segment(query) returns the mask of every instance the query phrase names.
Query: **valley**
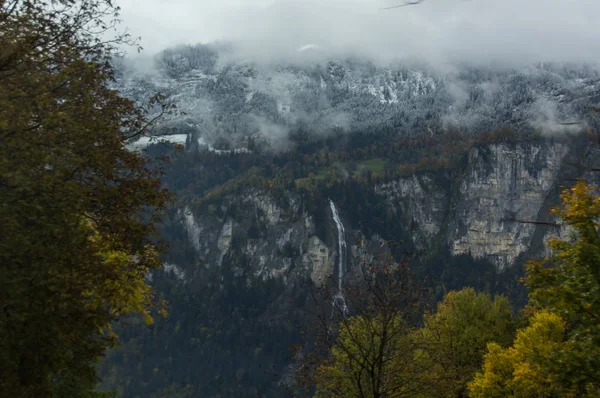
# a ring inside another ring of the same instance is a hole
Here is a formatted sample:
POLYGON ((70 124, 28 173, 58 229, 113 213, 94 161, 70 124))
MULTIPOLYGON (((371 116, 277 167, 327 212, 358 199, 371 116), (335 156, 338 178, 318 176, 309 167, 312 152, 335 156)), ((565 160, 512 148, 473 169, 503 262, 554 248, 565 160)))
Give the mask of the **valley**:
POLYGON ((150 157, 169 156, 162 181, 178 197, 159 229, 170 245, 164 260, 170 267, 152 273, 152 284, 170 306, 170 316, 149 328, 133 324, 122 329, 123 344, 110 353, 101 367, 105 389, 118 389, 126 397, 207 396, 283 396, 293 367, 291 346, 305 344, 312 290, 330 285, 336 290, 330 306, 348 312, 343 290, 360 279, 365 265, 384 253, 399 259, 409 253, 414 257, 410 268, 429 285, 438 300, 448 291, 469 286, 488 292, 506 294, 517 308, 525 304, 526 291, 519 282, 526 260, 546 256, 545 242, 551 237, 564 237, 566 232, 548 210, 559 203, 559 191, 597 162, 595 120, 587 117, 585 107, 600 95, 597 72, 554 65, 535 66, 529 72, 467 69, 449 78, 425 71, 369 65, 358 61, 331 61, 301 68, 290 66, 265 67, 236 62, 220 63, 215 49, 201 46, 168 50, 158 57, 156 73, 144 76, 124 66, 119 88, 126 94, 140 99, 158 87, 176 107, 157 124, 154 140, 130 144, 150 157), (586 129, 561 122, 583 119, 586 129), (584 91, 588 102, 577 102, 584 91))

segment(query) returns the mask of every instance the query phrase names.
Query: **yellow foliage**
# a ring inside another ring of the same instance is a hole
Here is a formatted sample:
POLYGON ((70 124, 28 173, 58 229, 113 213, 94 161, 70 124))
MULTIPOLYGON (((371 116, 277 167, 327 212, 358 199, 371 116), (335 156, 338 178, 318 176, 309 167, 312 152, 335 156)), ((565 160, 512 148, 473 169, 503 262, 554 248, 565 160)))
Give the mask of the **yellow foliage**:
POLYGON ((598 316, 600 310, 600 237, 598 233, 600 216, 600 199, 597 189, 583 181, 578 181, 572 188, 565 190, 561 196, 563 201, 562 205, 552 211, 569 227, 570 233, 567 239, 551 239, 548 244, 553 254, 543 260, 527 263, 525 280, 530 290, 529 305, 532 310, 546 310, 558 315, 566 322, 568 332, 565 345, 561 350, 553 353, 553 362, 547 371, 552 373, 564 390, 577 391, 578 396, 598 396, 600 391, 600 325, 598 316))
POLYGON ((488 344, 488 351, 485 357, 483 372, 477 373, 473 381, 469 384, 470 396, 477 398, 513 397, 518 398, 555 396, 559 390, 551 375, 544 370, 545 362, 549 359, 552 352, 559 349, 563 342, 565 327, 563 320, 558 316, 546 311, 542 311, 534 314, 528 327, 518 331, 515 341, 512 347, 504 349, 495 343, 488 344))
MULTIPOLYGON (((146 283, 145 276, 150 269, 160 264, 156 250, 151 246, 146 246, 138 254, 134 256, 119 248, 117 244, 112 240, 110 235, 100 235, 90 221, 86 220, 84 224, 89 232, 89 242, 92 247, 99 265, 103 270, 103 277, 97 280, 92 279, 82 295, 88 300, 88 308, 93 311, 103 308, 108 308, 113 318, 133 313, 140 313, 147 325, 151 325, 154 321, 149 311, 153 300, 152 288, 146 283)), ((161 307, 161 315, 166 316, 166 311, 161 307)), ((110 325, 103 325, 103 329, 110 329, 110 325)))
POLYGON ((473 288, 466 288, 460 291, 450 291, 437 306, 437 311, 433 314, 426 314, 424 318, 424 327, 415 332, 415 338, 423 354, 419 359, 428 369, 423 376, 436 397, 459 397, 464 396, 467 386, 477 369, 481 367, 487 344, 493 342, 506 346, 512 341, 513 327, 510 304, 506 298, 498 295, 493 301, 490 296, 483 293, 477 293, 473 288))

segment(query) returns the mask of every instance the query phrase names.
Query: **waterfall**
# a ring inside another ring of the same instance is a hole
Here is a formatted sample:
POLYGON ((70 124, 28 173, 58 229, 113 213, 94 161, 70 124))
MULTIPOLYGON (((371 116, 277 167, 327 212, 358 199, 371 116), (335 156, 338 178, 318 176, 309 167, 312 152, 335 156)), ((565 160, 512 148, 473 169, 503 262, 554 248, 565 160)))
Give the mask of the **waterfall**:
MULTIPOLYGON (((333 201, 329 200, 333 218, 336 225, 338 237, 338 277, 337 292, 333 301, 333 310, 337 305, 345 316, 347 312, 347 308, 342 288, 344 267, 344 257, 346 253, 346 249, 345 230, 343 224, 340 219, 337 209, 333 201)), ((334 312, 332 310, 332 317, 334 312)))

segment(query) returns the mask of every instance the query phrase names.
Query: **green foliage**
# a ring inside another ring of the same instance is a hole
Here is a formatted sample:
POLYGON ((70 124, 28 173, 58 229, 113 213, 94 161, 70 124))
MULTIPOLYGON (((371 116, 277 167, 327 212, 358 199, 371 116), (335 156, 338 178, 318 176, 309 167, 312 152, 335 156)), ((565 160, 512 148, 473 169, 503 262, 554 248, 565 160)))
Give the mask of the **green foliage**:
MULTIPOLYGON (((323 356, 316 355, 316 373, 309 381, 316 384, 318 397, 355 397, 359 398, 410 397, 424 390, 419 374, 424 370, 420 362, 414 360, 413 355, 416 347, 411 335, 417 322, 416 318, 423 301, 423 291, 407 268, 407 264, 395 264, 388 256, 364 265, 365 279, 360 286, 348 288, 346 298, 349 307, 353 312, 352 316, 347 317, 337 311, 330 317, 320 318, 321 331, 318 335, 327 348, 323 356), (341 318, 332 331, 330 326, 337 314, 341 318)), ((330 302, 326 297, 324 302, 330 302)))
POLYGON ((553 210, 572 231, 568 240, 555 238, 548 241, 552 254, 544 260, 532 261, 527 264, 525 281, 530 290, 529 312, 533 314, 529 326, 519 331, 513 345, 506 350, 495 344, 489 344, 483 371, 478 374, 470 387, 472 397, 527 397, 536 396, 587 397, 597 396, 600 391, 600 300, 600 238, 598 234, 600 211, 600 198, 586 182, 578 181, 573 188, 564 191, 562 195, 563 203, 561 207, 553 210))
POLYGON ((573 389, 582 395, 591 391, 600 392, 600 237, 598 233, 600 213, 600 197, 589 184, 580 181, 572 188, 562 193, 563 206, 553 210, 572 231, 567 240, 553 238, 549 243, 552 254, 544 261, 534 261, 528 264, 525 281, 530 290, 531 306, 535 309, 544 309, 561 317, 567 323, 566 345, 554 352, 548 360, 558 382, 567 390, 573 389))
POLYGON ((147 124, 142 111, 108 87, 113 72, 108 62, 116 45, 128 42, 124 35, 103 43, 98 35, 113 26, 118 10, 108 1, 12 1, 0 2, 0 217, 3 223, 0 235, 0 354, 1 371, 0 394, 11 397, 89 397, 97 380, 95 364, 107 347, 113 346, 118 341, 110 329, 110 323, 122 315, 134 312, 145 312, 148 320, 152 293, 144 278, 149 270, 159 266, 158 254, 162 245, 153 239, 153 226, 169 196, 160 186, 158 176, 141 157, 124 149, 125 139, 142 132, 147 124))
POLYGON ((462 397, 466 395, 467 383, 481 366, 487 343, 494 342, 506 347, 511 342, 514 325, 511 314, 511 306, 506 298, 498 296, 493 300, 486 294, 477 292, 469 287, 462 290, 448 293, 438 305, 436 313, 424 315, 424 327, 416 332, 414 337, 423 353, 418 357, 429 370, 423 377, 427 378, 432 389, 432 394, 437 397, 462 397))
POLYGON ((389 396, 400 397, 413 397, 420 387, 415 376, 416 367, 412 366, 413 345, 410 339, 409 328, 404 320, 396 316, 379 315, 374 317, 353 317, 344 321, 336 342, 331 350, 331 358, 318 368, 316 378, 318 388, 316 396, 325 398, 334 397, 385 397, 389 396))
POLYGON ((399 313, 391 311, 376 311, 340 321, 339 334, 331 349, 329 358, 318 367, 316 379, 318 397, 432 397, 467 397, 467 385, 481 366, 488 343, 493 343, 500 347, 510 344, 514 330, 510 304, 504 297, 497 297, 493 300, 487 295, 468 288, 448 293, 438 305, 435 313, 425 315, 423 327, 418 329, 411 327, 399 313))
POLYGON ((364 171, 368 171, 374 173, 383 174, 385 170, 385 165, 386 163, 384 159, 379 158, 371 159, 359 162, 357 164, 355 173, 359 174, 364 171))
MULTIPOLYGON (((226 257, 222 268, 208 268, 203 264, 190 267, 190 272, 196 272, 195 279, 183 283, 160 271, 153 272, 153 286, 169 303, 168 318, 158 318, 150 328, 130 320, 127 327, 114 326, 123 344, 110 350, 100 366, 103 390, 119 390, 123 397, 154 397, 158 398, 183 397, 229 398, 262 396, 273 398, 285 396, 278 382, 291 357, 289 347, 300 342, 302 319, 297 306, 306 299, 305 291, 298 289, 291 298, 280 280, 263 281, 249 272, 241 278, 233 277, 231 268, 234 260, 226 257)), ((197 255, 191 252, 187 260, 195 261, 197 255)))

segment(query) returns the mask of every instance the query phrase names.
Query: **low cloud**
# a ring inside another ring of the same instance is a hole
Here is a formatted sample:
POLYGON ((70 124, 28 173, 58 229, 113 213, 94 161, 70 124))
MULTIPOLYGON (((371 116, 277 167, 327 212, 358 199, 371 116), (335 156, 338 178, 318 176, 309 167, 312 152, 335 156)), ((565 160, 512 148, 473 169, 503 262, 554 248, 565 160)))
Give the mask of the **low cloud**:
POLYGON ((586 127, 586 121, 577 118, 573 118, 573 113, 568 109, 560 109, 558 103, 542 98, 538 98, 529 110, 530 114, 529 124, 534 128, 543 134, 548 136, 559 135, 570 133, 577 133, 586 127))
POLYGON ((244 0, 174 0, 167 2, 156 0, 121 0, 124 23, 134 35, 142 36, 142 44, 149 53, 155 53, 168 46, 225 40, 237 42, 244 57, 260 61, 301 58, 325 52, 328 56, 354 54, 367 56, 374 60, 387 62, 395 58, 423 60, 433 64, 463 62, 499 65, 512 65, 543 60, 597 63, 600 59, 600 32, 596 27, 596 19, 600 12, 600 3, 596 0, 476 0, 427 0, 420 5, 383 11, 382 7, 402 3, 390 0, 244 0))

